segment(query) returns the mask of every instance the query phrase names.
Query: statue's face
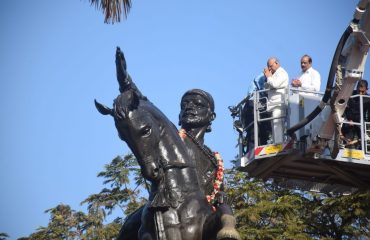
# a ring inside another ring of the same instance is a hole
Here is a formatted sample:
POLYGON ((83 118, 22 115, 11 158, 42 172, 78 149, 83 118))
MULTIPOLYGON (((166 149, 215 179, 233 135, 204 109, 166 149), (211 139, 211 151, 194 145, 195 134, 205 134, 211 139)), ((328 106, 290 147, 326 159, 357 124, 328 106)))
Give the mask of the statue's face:
POLYGON ((202 127, 209 125, 213 119, 213 113, 210 108, 209 101, 202 96, 198 94, 190 94, 183 97, 181 104, 181 111, 179 116, 180 124, 185 129, 202 127))

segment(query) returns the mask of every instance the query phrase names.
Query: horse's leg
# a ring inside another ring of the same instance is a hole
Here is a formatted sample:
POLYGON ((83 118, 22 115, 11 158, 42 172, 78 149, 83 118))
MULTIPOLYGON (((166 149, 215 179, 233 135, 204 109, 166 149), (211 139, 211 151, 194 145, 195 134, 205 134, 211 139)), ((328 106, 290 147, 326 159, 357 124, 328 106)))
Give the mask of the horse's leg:
POLYGON ((216 211, 214 212, 211 213, 213 214, 208 215, 204 223, 203 228, 203 240, 212 240, 216 239, 217 234, 220 229, 221 229, 220 212, 216 211))
POLYGON ((221 224, 221 228, 219 232, 217 234, 217 239, 221 240, 222 239, 229 239, 240 240, 241 238, 239 234, 236 229, 236 220, 234 215, 230 206, 224 203, 219 205, 216 209, 219 213, 221 224))
POLYGON ((118 238, 117 236, 117 240, 137 240, 138 238, 138 232, 141 225, 141 217, 144 207, 145 206, 142 206, 127 217, 121 229, 118 238))
POLYGON ((162 214, 163 218, 163 223, 165 230, 166 239, 169 240, 175 239, 178 240, 183 240, 180 228, 181 228, 181 225, 178 212, 176 209, 171 208, 164 212, 162 214))
MULTIPOLYGON (((189 195, 182 204, 179 208, 181 227, 181 232, 182 240, 202 240, 203 232, 203 225, 206 219, 207 215, 211 214, 211 209, 208 203, 202 194, 198 193, 194 193, 189 195)), ((209 240, 211 239, 206 239, 209 240)))
POLYGON ((205 239, 230 240, 239 240, 241 239, 239 234, 235 228, 236 222, 232 210, 230 206, 226 204, 222 204, 217 207, 215 212, 207 218, 204 227, 204 231, 206 234, 204 238, 205 239), (211 236, 210 239, 207 235, 211 236))
POLYGON ((146 206, 145 204, 141 217, 141 225, 139 229, 139 233, 138 235, 140 240, 156 240, 156 231, 154 223, 155 212, 149 209, 147 204, 146 206))
POLYGON ((165 234, 165 240, 202 240, 202 230, 205 217, 210 210, 209 206, 206 201, 200 201, 193 195, 186 200, 175 209, 170 207, 168 210, 161 212, 161 217, 163 221, 163 225, 165 234))

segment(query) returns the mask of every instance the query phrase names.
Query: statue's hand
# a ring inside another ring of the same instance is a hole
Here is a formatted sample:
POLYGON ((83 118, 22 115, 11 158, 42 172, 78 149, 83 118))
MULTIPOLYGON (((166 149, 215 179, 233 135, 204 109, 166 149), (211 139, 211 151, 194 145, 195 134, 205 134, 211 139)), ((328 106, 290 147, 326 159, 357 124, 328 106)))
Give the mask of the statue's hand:
POLYGON ((125 58, 123 52, 119 49, 121 48, 117 47, 116 52, 116 59, 115 61, 116 63, 117 79, 119 83, 120 88, 120 92, 122 92, 126 89, 131 85, 131 81, 129 78, 127 71, 127 67, 125 58))
POLYGON ((116 61, 115 59, 116 64, 117 78, 119 85, 119 89, 121 93, 130 89, 134 90, 141 99, 146 99, 137 88, 127 71, 127 67, 125 58, 123 52, 119 49, 121 48, 117 47, 116 52, 116 61))
POLYGON ((116 52, 116 63, 117 67, 123 68, 121 69, 125 71, 127 70, 127 68, 126 61, 123 53, 120 49, 120 47, 117 47, 116 52))

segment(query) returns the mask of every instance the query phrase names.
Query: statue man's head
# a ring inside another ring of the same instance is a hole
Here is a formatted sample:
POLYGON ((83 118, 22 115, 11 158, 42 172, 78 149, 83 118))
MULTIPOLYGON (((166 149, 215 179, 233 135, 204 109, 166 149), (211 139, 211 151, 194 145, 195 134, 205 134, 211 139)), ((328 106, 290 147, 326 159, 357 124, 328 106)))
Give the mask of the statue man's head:
POLYGON ((215 119, 216 115, 214 112, 214 102, 212 96, 208 93, 202 90, 198 89, 192 89, 184 93, 182 97, 181 102, 181 111, 179 115, 179 123, 184 129, 189 130, 199 128, 206 127, 208 132, 211 131, 211 122, 215 119))

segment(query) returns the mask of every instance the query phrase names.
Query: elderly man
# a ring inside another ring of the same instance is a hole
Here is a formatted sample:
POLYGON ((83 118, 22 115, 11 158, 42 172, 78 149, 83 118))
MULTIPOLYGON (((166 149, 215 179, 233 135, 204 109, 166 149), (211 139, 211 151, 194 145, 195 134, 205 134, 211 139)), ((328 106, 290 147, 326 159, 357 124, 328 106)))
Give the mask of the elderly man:
POLYGON ((308 55, 307 54, 301 57, 301 67, 302 71, 298 79, 294 79, 291 84, 293 87, 297 87, 303 90, 314 91, 318 92, 320 91, 321 79, 319 72, 315 70, 312 66, 312 58, 308 55))
POLYGON ((285 97, 287 93, 287 89, 289 80, 288 74, 280 65, 279 61, 276 57, 272 57, 268 59, 266 68, 264 68, 264 74, 266 78, 265 89, 270 89, 268 92, 268 97, 269 101, 267 110, 272 112, 272 116, 273 118, 272 123, 273 139, 275 144, 283 142, 283 134, 284 126, 283 122, 282 117, 284 117, 285 105, 285 97))

